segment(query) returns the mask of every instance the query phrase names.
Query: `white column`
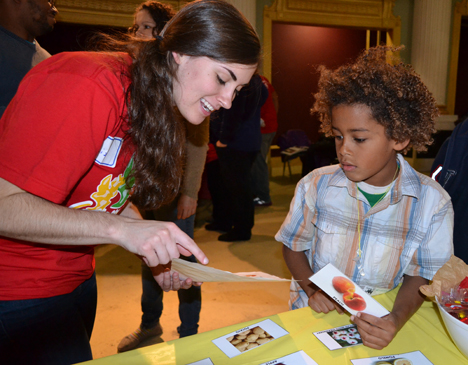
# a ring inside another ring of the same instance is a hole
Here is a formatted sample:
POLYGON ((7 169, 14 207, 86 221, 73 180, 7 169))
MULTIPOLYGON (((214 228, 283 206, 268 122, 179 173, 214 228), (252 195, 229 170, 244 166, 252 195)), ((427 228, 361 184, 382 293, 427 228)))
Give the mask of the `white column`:
POLYGON ((411 62, 416 72, 420 74, 422 79, 433 94, 439 106, 446 106, 449 55, 450 33, 452 6, 452 0, 414 0, 414 13, 412 43, 411 62))
POLYGON ((256 1, 250 0, 227 0, 233 5, 249 20, 252 25, 255 30, 256 28, 256 1))
MULTIPOLYGON (((421 77, 424 82, 432 93, 441 111, 446 111, 447 99, 448 71, 451 17, 452 17, 452 0, 414 0, 413 30, 412 41, 411 62, 415 70, 421 77)), ((433 159, 421 158, 417 158, 417 153, 413 150, 412 165, 417 171, 430 171, 433 159)), ((445 114, 438 118, 435 126, 437 130, 453 130, 453 121, 456 120, 456 116, 445 114)))

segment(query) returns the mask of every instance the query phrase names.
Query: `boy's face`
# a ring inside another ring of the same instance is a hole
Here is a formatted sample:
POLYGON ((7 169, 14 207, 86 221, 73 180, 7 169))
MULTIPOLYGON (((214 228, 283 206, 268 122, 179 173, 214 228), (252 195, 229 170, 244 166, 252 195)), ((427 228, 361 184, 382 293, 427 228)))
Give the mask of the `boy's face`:
POLYGON ((335 138, 336 151, 341 166, 348 179, 355 182, 359 182, 363 181, 374 186, 385 186, 391 183, 397 169, 396 152, 405 148, 409 141, 401 142, 397 142, 388 138, 385 133, 385 128, 372 117, 371 109, 368 106, 361 104, 355 105, 341 105, 337 106, 332 109, 332 131, 335 138))

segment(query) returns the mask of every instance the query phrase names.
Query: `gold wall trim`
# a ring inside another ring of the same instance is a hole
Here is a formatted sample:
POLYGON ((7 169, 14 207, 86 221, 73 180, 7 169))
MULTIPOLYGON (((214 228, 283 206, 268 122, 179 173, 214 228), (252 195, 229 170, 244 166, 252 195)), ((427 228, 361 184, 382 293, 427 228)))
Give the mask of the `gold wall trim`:
POLYGON ((400 45, 401 27, 401 22, 400 18, 393 15, 393 8, 395 4, 395 0, 275 0, 273 4, 264 8, 263 21, 264 57, 263 72, 266 77, 271 79, 272 26, 273 22, 284 22, 319 26, 348 27, 364 29, 383 30, 389 32, 389 37, 388 41, 395 45, 400 45))
POLYGON ((457 80, 460 37, 462 17, 464 16, 468 16, 468 0, 464 0, 461 2, 456 3, 453 14, 452 27, 452 35, 450 59, 449 74, 449 82, 447 96, 447 109, 449 114, 454 114, 455 110, 455 104, 457 80))
MULTIPOLYGON (((59 22, 73 23, 93 25, 100 25, 122 27, 129 27, 133 21, 133 14, 136 8, 143 0, 59 0, 56 5, 59 11, 57 18, 59 22)), ((173 6, 176 10, 189 1, 161 1, 173 6)))
POLYGON ((370 6, 367 4, 356 2, 352 4, 343 4, 339 2, 331 1, 324 3, 313 2, 309 2, 298 0, 290 0, 288 8, 291 10, 311 11, 311 12, 327 14, 332 14, 336 13, 341 14, 358 14, 368 16, 379 16, 380 12, 379 8, 374 6, 370 6))

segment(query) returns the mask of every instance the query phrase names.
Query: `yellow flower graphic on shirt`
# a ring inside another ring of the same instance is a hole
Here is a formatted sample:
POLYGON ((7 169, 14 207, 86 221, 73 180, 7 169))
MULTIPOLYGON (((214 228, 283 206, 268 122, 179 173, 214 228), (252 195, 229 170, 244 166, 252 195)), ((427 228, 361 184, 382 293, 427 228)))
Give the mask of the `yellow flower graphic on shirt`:
POLYGON ((130 190, 133 185, 133 179, 129 179, 127 186, 126 181, 133 167, 133 157, 123 174, 119 174, 115 179, 112 174, 105 176, 100 182, 95 191, 90 196, 91 200, 76 203, 70 206, 70 208, 77 209, 82 209, 102 211, 106 211, 108 207, 112 204, 112 200, 119 195, 121 196, 118 202, 111 206, 111 209, 116 210, 111 213, 117 213, 118 209, 122 207, 128 199, 130 190))

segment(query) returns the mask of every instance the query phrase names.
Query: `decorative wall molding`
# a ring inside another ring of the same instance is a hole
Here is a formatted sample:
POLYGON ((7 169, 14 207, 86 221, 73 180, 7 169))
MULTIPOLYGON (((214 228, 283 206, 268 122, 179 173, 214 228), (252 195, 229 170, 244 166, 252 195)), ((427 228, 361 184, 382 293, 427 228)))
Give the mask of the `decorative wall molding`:
POLYGON ((265 7, 264 15, 274 20, 290 21, 297 21, 305 19, 312 23, 324 23, 332 25, 341 24, 358 27, 382 29, 391 28, 399 23, 399 18, 395 17, 392 12, 395 0, 291 0, 277 0, 269 7, 265 7), (340 15, 347 17, 340 19, 340 15))
POLYGON ((379 16, 380 12, 379 8, 375 6, 369 6, 369 4, 360 4, 357 2, 350 4, 345 4, 337 2, 330 1, 325 3, 311 2, 306 1, 302 0, 290 0, 288 8, 291 10, 296 10, 327 14, 357 14, 367 16, 379 16))
POLYGON ((388 35, 387 43, 391 43, 395 45, 400 45, 401 23, 400 18, 393 15, 393 8, 395 4, 395 0, 275 0, 273 4, 269 7, 264 7, 264 26, 263 30, 264 48, 264 54, 263 73, 267 78, 271 78, 272 27, 273 22, 284 22, 320 26, 349 27, 362 29, 383 30, 387 31, 388 35))
POLYGON ((455 104, 457 80, 458 66, 459 51, 460 43, 460 37, 462 17, 468 16, 468 0, 464 0, 461 2, 456 3, 453 11, 452 24, 451 49, 450 57, 449 70, 449 78, 447 96, 447 108, 449 113, 452 114, 455 112, 455 104))
MULTIPOLYGON (((143 0, 60 0, 57 5, 59 13, 56 19, 61 22, 82 24, 111 26, 122 27, 127 27, 131 25, 133 21, 133 14, 136 8, 143 0)), ((168 0, 163 2, 172 5, 176 10, 189 1, 179 0, 172 1, 168 0)))

